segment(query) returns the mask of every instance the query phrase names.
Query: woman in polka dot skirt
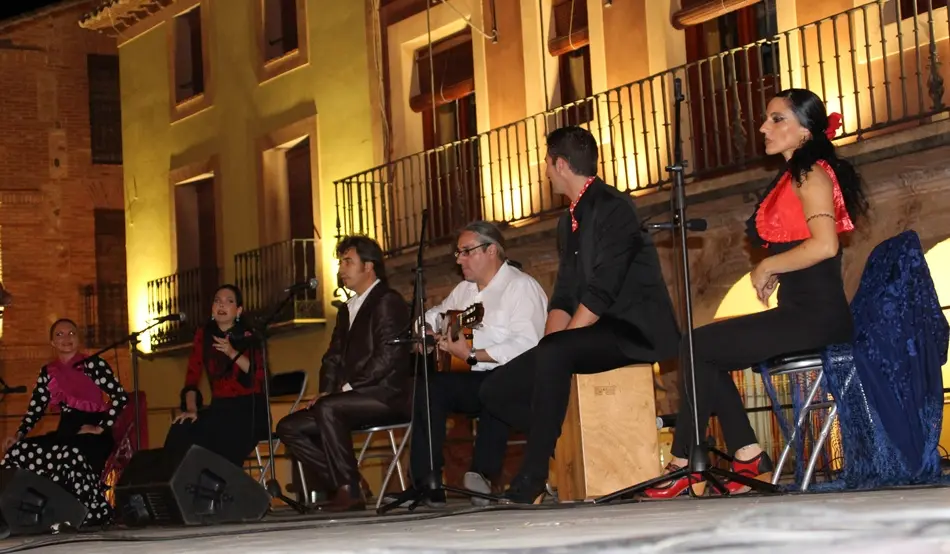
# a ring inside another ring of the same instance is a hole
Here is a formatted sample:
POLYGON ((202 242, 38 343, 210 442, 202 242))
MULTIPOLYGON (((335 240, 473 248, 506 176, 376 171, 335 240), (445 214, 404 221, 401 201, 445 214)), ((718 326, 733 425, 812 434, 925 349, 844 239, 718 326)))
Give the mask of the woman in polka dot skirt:
POLYGON ((114 443, 111 429, 127 400, 127 395, 106 362, 98 357, 86 359, 80 350, 76 323, 67 319, 60 319, 50 327, 50 340, 57 358, 41 369, 29 406, 16 435, 16 440, 0 463, 1 467, 26 469, 52 480, 76 496, 90 510, 81 525, 92 526, 108 523, 112 517, 112 509, 105 499, 101 477, 105 464, 113 449, 114 443), (24 438, 41 418, 50 404, 60 410, 61 417, 57 431, 33 438, 24 438), (104 392, 110 400, 104 400, 104 392))

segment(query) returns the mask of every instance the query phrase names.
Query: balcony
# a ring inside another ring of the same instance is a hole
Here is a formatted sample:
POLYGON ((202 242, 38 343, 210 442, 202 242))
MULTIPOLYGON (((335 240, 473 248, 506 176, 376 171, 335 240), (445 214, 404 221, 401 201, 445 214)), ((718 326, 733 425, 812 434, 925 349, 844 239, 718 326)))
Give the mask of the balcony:
POLYGON ((121 340, 129 334, 129 325, 127 293, 127 283, 109 283, 81 286, 80 293, 82 304, 82 317, 80 325, 83 333, 84 344, 88 347, 98 348, 107 346, 121 340))
POLYGON ((689 182, 753 167, 765 159, 758 132, 769 100, 776 91, 794 87, 811 89, 825 100, 828 110, 843 113, 844 125, 836 138, 854 141, 937 119, 947 110, 946 69, 940 61, 950 55, 947 8, 935 9, 925 0, 918 16, 901 13, 901 2, 875 1, 777 35, 639 80, 480 134, 475 137, 414 154, 334 182, 339 236, 360 233, 375 237, 389 256, 417 247, 422 210, 432 208, 427 236, 435 241, 446 240, 467 221, 478 218, 519 225, 560 212, 567 205, 544 178, 545 136, 553 129, 579 121, 600 141, 599 175, 622 191, 638 195, 657 190, 671 179, 666 169, 673 152, 673 80, 682 81, 682 138, 689 182))
MULTIPOLYGON (((318 265, 318 247, 314 239, 292 239, 235 255, 236 283, 244 293, 245 311, 259 321, 269 316, 286 296, 284 290, 294 284, 321 277, 318 265)), ((271 325, 295 325, 322 322, 324 318, 322 282, 316 290, 308 289, 295 295, 293 300, 276 315, 271 325)))
POLYGON ((157 318, 170 314, 183 313, 187 315, 187 320, 183 322, 168 322, 160 324, 151 330, 151 345, 153 349, 166 349, 190 344, 194 337, 195 330, 207 320, 210 316, 214 292, 220 284, 220 272, 218 268, 197 268, 162 277, 148 282, 147 289, 149 318, 157 318))

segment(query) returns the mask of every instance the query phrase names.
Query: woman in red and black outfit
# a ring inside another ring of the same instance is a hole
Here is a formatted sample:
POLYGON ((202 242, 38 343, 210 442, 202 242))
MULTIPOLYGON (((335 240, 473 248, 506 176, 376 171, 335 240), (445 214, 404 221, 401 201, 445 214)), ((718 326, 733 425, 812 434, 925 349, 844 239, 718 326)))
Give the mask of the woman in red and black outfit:
MULTIPOLYGON (((790 89, 779 93, 768 105, 766 122, 761 126, 767 154, 782 154, 787 161, 748 222, 748 234, 753 244, 764 248, 768 256, 750 273, 759 300, 765 304, 780 282, 776 309, 714 323, 694 330, 694 361, 700 436, 705 438, 707 421, 716 412, 729 450, 735 454, 731 471, 767 481, 774 467, 758 443, 730 372, 747 368, 773 357, 799 351, 812 350, 852 340, 852 319, 843 284, 841 266, 842 252, 837 235, 854 229, 853 219, 868 210, 859 177, 850 163, 837 157, 832 139, 840 125, 840 114, 827 115, 822 99, 806 89, 790 89)), ((669 471, 685 466, 694 435, 691 405, 684 391, 676 426, 669 471)), ((700 478, 694 474, 645 491, 652 498, 668 498, 682 494, 700 478)), ((734 481, 725 484, 731 493, 746 492, 748 488, 734 481)))
POLYGON ((251 333, 241 321, 243 302, 241 291, 233 285, 223 285, 215 293, 211 319, 205 326, 197 330, 188 364, 185 386, 181 393, 182 411, 171 427, 165 442, 165 451, 177 461, 194 444, 205 447, 241 467, 259 441, 266 437, 267 407, 263 392, 264 376, 262 354, 251 333), (203 409, 202 395, 198 387, 201 376, 206 372, 209 378, 212 394, 211 405, 203 409))

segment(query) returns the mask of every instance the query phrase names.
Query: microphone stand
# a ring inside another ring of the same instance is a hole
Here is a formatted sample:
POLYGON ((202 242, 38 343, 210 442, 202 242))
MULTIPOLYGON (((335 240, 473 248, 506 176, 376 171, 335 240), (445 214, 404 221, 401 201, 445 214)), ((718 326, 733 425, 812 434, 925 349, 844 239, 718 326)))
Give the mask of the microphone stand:
MULTIPOLYGON (((679 234, 679 245, 682 267, 683 288, 686 316, 686 357, 680 359, 681 366, 688 370, 689 393, 682 401, 691 402, 693 425, 693 442, 690 448, 688 465, 674 471, 595 499, 594 504, 603 504, 619 498, 635 494, 662 483, 698 474, 702 480, 709 481, 721 495, 730 495, 720 479, 727 479, 748 486, 753 490, 772 493, 778 492, 778 488, 774 485, 710 465, 707 453, 708 448, 699 434, 699 418, 696 400, 697 394, 695 375, 691 285, 687 239, 688 230, 693 226, 686 216, 686 198, 683 172, 687 164, 683 158, 681 136, 681 104, 684 99, 681 89, 681 78, 674 78, 675 119, 674 164, 665 168, 674 175, 671 196, 672 220, 668 227, 679 234)), ((696 496, 690 485, 689 496, 696 496)))
MULTIPOLYGON (((429 215, 428 208, 422 212, 422 220, 417 258, 417 267, 413 269, 415 276, 413 298, 409 330, 411 339, 395 338, 388 344, 419 344, 421 353, 416 356, 414 372, 416 382, 420 377, 419 366, 420 357, 422 361, 422 377, 424 386, 425 408, 428 437, 429 473, 420 483, 422 489, 417 489, 413 486, 398 494, 392 502, 381 505, 377 510, 377 515, 382 515, 410 500, 411 502, 407 510, 412 511, 422 502, 433 497, 435 492, 440 491, 451 492, 472 497, 484 498, 490 500, 497 500, 496 496, 488 495, 467 489, 448 486, 441 482, 441 477, 436 477, 434 469, 434 456, 432 444, 432 423, 430 403, 428 357, 426 350, 427 345, 424 319, 425 313, 425 286, 423 256, 425 243, 425 236, 429 215), (423 320, 417 331, 413 333, 413 323, 418 319, 423 320)), ((416 387, 414 380, 413 395, 413 407, 415 403, 416 387)), ((439 423, 444 426, 444 422, 439 423)))
POLYGON ((129 343, 131 357, 133 388, 133 401, 136 448, 136 452, 141 449, 141 435, 139 397, 138 393, 139 389, 138 352, 139 335, 143 334, 149 330, 166 321, 160 318, 141 330, 134 332, 106 347, 80 360, 77 364, 84 364, 87 360, 98 357, 107 352, 117 348, 125 343, 129 343))
MULTIPOLYGON (((267 345, 267 328, 293 299, 298 291, 291 289, 273 311, 258 325, 249 325, 250 330, 260 344, 263 363, 264 383, 264 391, 266 407, 268 454, 268 461, 271 479, 265 481, 265 488, 272 498, 276 498, 292 508, 300 514, 304 514, 309 511, 306 507, 284 495, 280 484, 276 476, 276 466, 274 450, 273 420, 271 410, 270 379, 267 345)), ((234 358, 236 360, 249 349, 250 344, 244 343, 238 351, 234 358)))
POLYGON ((0 402, 4 401, 7 394, 26 393, 26 386, 14 387, 9 387, 4 380, 0 378, 0 397, 0 402))

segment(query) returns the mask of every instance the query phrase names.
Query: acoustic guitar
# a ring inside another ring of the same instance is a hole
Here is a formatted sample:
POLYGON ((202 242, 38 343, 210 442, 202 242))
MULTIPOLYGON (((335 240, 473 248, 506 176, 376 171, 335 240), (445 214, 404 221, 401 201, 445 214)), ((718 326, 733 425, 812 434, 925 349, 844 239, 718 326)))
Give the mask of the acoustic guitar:
MULTIPOLYGON (((450 310, 443 313, 440 328, 440 335, 450 337, 454 342, 463 338, 471 349, 472 331, 481 325, 484 315, 484 309, 483 304, 479 302, 472 305, 464 310, 450 310)), ((471 368, 465 360, 453 357, 450 353, 439 350, 437 358, 438 371, 469 371, 471 368)))

